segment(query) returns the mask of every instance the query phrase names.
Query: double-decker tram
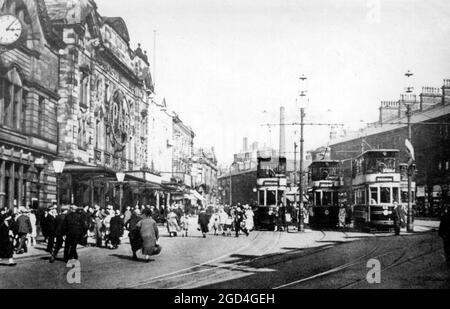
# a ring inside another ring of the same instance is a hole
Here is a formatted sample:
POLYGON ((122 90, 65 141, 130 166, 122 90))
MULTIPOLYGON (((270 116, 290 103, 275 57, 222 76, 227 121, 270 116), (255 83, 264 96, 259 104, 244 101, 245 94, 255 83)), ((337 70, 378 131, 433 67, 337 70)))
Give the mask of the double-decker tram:
POLYGON ((276 206, 280 205, 281 202, 284 202, 287 183, 286 170, 286 158, 268 155, 263 152, 258 152, 257 163, 257 182, 256 186, 257 194, 257 208, 255 212, 255 228, 262 228, 275 229, 275 219, 273 215, 273 212, 276 206))
MULTIPOLYGON (((401 204, 405 183, 404 179, 401 177, 399 159, 399 150, 395 149, 381 149, 377 150, 368 150, 356 158, 353 163, 352 170, 353 212, 353 216, 355 227, 364 229, 387 230, 393 228, 394 220, 394 216, 393 211, 396 203, 401 204)), ((411 188, 416 188, 413 182, 411 188)))
POLYGON ((340 161, 332 160, 321 160, 319 161, 313 161, 309 167, 309 173, 308 189, 309 199, 311 203, 311 214, 309 218, 309 223, 311 227, 325 227, 332 228, 336 227, 338 223, 339 207, 339 195, 341 186, 340 167, 340 161))

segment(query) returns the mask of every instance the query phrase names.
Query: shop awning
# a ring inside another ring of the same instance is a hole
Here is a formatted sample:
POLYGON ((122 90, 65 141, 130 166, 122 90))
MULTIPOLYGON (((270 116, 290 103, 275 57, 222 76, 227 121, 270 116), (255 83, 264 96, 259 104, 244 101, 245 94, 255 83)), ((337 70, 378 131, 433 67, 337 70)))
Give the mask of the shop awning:
MULTIPOLYGON (((105 181, 117 182, 116 171, 110 168, 99 166, 95 166, 83 165, 75 163, 66 163, 64 167, 63 173, 73 174, 81 176, 85 176, 87 179, 91 179, 95 177, 100 178, 105 181)), ((159 183, 147 180, 141 174, 133 172, 125 172, 124 182, 128 183, 134 187, 143 187, 156 190, 162 190, 163 188, 159 183)))
POLYGON ((205 201, 205 198, 195 190, 190 190, 190 193, 194 196, 192 197, 196 197, 194 198, 201 201, 205 201))

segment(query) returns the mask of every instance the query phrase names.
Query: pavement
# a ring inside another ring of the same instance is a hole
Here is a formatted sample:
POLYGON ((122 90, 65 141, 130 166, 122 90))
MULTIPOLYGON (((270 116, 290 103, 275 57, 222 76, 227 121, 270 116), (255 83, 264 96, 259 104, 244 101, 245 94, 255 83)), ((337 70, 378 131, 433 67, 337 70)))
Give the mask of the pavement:
POLYGON ((40 244, 18 258, 16 267, 0 267, 0 288, 191 288, 245 289, 251 288, 450 288, 441 241, 436 232, 438 222, 416 220, 415 233, 403 233, 399 238, 390 233, 369 234, 351 230, 321 231, 308 229, 302 234, 291 228, 289 232, 253 231, 248 237, 242 234, 239 238, 210 235, 205 239, 197 229, 196 218, 192 218, 188 237, 169 237, 165 227, 160 226, 160 242, 163 248, 161 254, 152 257, 151 263, 131 260, 131 250, 127 239, 115 250, 91 247, 79 248, 80 283, 70 283, 68 277, 72 268, 60 260, 50 264, 44 245, 40 244), (367 264, 372 258, 381 262, 381 283, 373 285, 367 283, 366 276, 368 271, 367 264))

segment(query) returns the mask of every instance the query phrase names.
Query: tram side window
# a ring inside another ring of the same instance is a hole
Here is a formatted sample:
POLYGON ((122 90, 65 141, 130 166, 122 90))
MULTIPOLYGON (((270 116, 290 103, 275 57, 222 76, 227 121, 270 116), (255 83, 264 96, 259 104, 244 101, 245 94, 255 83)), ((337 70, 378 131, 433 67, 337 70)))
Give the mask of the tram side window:
POLYGON ((332 192, 323 192, 323 198, 322 203, 323 201, 322 205, 324 206, 328 206, 331 205, 332 201, 332 192))
POLYGON ((364 189, 362 190, 361 191, 361 200, 360 204, 366 204, 366 190, 364 189))
POLYGON ((259 193, 259 205, 265 205, 264 196, 264 190, 260 190, 259 193))
POLYGON ((390 192, 391 194, 391 189, 388 187, 381 187, 380 194, 380 202, 383 203, 390 203, 391 201, 390 192))
POLYGON ((378 204, 378 188, 376 187, 371 187, 370 190, 370 204, 378 204))

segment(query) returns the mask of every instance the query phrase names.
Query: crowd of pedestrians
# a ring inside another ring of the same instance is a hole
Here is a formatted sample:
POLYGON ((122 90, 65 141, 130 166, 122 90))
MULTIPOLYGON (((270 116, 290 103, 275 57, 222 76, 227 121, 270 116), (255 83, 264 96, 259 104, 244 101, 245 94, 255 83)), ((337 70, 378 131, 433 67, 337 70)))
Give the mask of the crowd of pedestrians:
POLYGON ((8 265, 15 266, 14 254, 19 255, 28 252, 29 247, 35 246, 39 228, 42 236, 42 242, 46 244, 45 251, 50 254, 49 262, 53 263, 57 258, 60 251, 64 246, 63 260, 67 262, 73 259, 78 260, 77 245, 94 246, 102 248, 117 249, 127 232, 133 252, 132 258, 137 259, 136 252, 140 249, 148 262, 150 255, 159 253, 161 249, 158 243, 159 235, 156 220, 160 220, 161 212, 151 205, 132 208, 128 206, 123 213, 118 210, 114 210, 112 205, 102 208, 97 205, 93 207, 88 206, 80 207, 73 205, 62 205, 59 210, 53 204, 37 215, 35 211, 24 207, 15 208, 11 210, 7 208, 0 209, 0 259, 8 259, 8 265))

